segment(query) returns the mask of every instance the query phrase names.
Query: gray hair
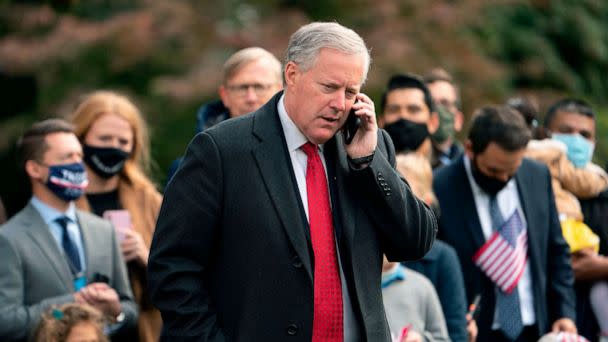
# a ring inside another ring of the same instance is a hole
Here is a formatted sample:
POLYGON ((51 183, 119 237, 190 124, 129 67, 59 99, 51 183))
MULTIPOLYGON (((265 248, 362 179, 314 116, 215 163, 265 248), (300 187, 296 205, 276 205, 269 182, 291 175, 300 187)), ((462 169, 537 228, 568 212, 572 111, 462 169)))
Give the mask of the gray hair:
POLYGON ((321 48, 329 48, 334 49, 349 55, 361 55, 363 58, 364 66, 363 83, 365 83, 371 61, 370 53, 363 39, 354 31, 335 22, 313 22, 299 28, 290 38, 285 57, 284 65, 292 61, 305 71, 309 70, 314 64, 321 48))
POLYGON ((282 83, 282 71, 280 62, 271 52, 259 47, 248 47, 250 48, 245 48, 238 51, 229 57, 224 64, 223 73, 223 84, 226 85, 229 80, 233 77, 245 66, 250 63, 263 59, 267 60, 269 62, 273 72, 276 76, 276 83, 282 83))

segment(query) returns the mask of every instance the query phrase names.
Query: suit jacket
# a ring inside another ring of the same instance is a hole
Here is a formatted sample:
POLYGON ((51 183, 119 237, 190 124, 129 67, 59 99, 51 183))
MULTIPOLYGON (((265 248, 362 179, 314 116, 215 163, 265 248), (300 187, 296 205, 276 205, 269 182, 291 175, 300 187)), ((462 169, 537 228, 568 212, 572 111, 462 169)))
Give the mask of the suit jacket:
MULTIPOLYGON (((163 314, 164 336, 169 340, 190 338, 199 341, 310 341, 312 337, 313 307, 313 257, 308 225, 294 176, 277 110, 280 92, 259 110, 245 116, 225 121, 196 136, 190 145, 180 169, 167 187, 152 245, 149 266, 149 282, 153 302, 163 314)), ((370 341, 389 341, 390 337, 381 297, 381 269, 383 252, 392 260, 419 259, 430 248, 436 232, 436 223, 431 210, 413 196, 409 188, 394 169, 394 151, 387 134, 381 131, 374 159, 367 168, 356 170, 349 166, 340 133, 326 143, 324 150, 328 171, 335 229, 342 265, 361 336, 370 341)))
MULTIPOLYGON (((61 248, 57 244, 38 211, 29 204, 4 225, 0 229, 0 341, 23 340, 33 333, 42 314, 54 305, 60 305, 74 301, 74 290, 73 277, 61 248)), ((86 212, 77 211, 77 217, 81 231, 86 263, 86 277, 88 282, 92 282, 96 273, 108 277, 108 283, 119 295, 125 319, 121 330, 133 329, 137 320, 137 312, 129 285, 124 263, 114 230, 110 223, 86 212)))
MULTIPOLYGON (((572 286, 574 278, 570 264, 569 249, 563 238, 556 210, 549 170, 543 165, 525 158, 515 175, 520 202, 527 222, 528 246, 528 259, 530 263, 536 320, 540 335, 549 331, 553 322, 557 319, 567 317, 575 321, 575 299, 572 286)), ((457 250, 463 272, 468 300, 469 304, 477 293, 482 295, 478 324, 480 341, 488 340, 493 320, 495 308, 494 284, 472 261, 473 255, 485 242, 470 184, 466 172, 463 157, 455 163, 438 170, 434 179, 434 189, 441 207, 441 214, 439 237, 457 250)))
MULTIPOLYGON (((589 199, 581 199, 580 203, 584 217, 584 221, 600 238, 600 244, 599 255, 608 256, 608 191, 603 191, 596 197, 589 199)), ((590 281, 577 281, 575 285, 577 300, 577 322, 578 333, 584 336, 591 341, 595 341, 601 332, 590 302, 590 294, 591 286, 596 282, 590 281)))
POLYGON ((421 259, 417 261, 404 263, 407 267, 419 272, 426 276, 432 283, 436 290, 441 304, 448 330, 451 342, 467 342, 468 338, 466 327, 467 323, 466 319, 467 307, 464 282, 461 268, 455 251, 451 246, 440 240, 436 240, 430 251, 421 259))

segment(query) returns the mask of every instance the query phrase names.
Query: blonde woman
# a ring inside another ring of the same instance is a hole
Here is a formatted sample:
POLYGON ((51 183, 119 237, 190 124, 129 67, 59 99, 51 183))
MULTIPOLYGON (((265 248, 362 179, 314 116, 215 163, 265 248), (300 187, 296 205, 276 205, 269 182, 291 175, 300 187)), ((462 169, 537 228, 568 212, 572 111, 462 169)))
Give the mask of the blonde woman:
POLYGON ((149 138, 146 124, 136 106, 126 97, 111 91, 96 91, 85 98, 77 108, 72 117, 76 134, 83 146, 84 157, 89 179, 86 195, 77 202, 79 208, 91 211, 100 216, 114 210, 127 210, 128 218, 122 221, 128 227, 120 227, 114 222, 118 230, 124 259, 127 265, 135 299, 140 309, 140 317, 138 323, 139 341, 158 341, 162 324, 159 312, 150 305, 146 288, 146 272, 149 249, 161 202, 161 195, 146 174, 150 164, 149 138))
POLYGON ((105 322, 101 312, 90 306, 73 303, 61 305, 61 307, 49 309, 43 316, 32 341, 41 342, 80 342, 84 341, 91 342, 108 342, 109 340, 103 333, 105 322))

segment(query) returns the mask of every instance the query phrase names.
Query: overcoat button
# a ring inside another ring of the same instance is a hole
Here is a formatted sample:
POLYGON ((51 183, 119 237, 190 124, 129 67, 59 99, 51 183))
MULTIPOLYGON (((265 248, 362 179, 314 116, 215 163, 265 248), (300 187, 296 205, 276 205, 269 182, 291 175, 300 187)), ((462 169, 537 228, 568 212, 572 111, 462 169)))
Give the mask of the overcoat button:
POLYGON ((303 265, 299 257, 298 256, 294 256, 292 259, 292 266, 296 268, 301 268, 303 265))
POLYGON ((297 335, 298 329, 297 325, 293 324, 290 324, 287 328, 287 334, 291 336, 297 335))

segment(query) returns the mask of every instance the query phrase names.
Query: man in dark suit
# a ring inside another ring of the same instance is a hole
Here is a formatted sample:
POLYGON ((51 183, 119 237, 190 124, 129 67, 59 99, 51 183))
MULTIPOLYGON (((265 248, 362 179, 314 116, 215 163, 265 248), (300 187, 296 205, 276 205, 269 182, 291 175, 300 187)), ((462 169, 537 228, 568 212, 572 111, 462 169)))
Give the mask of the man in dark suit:
POLYGON ((437 231, 433 213, 416 198, 394 169, 394 152, 389 137, 377 128, 373 102, 359 91, 366 78, 370 57, 364 42, 355 32, 336 23, 312 23, 299 29, 290 39, 284 70, 286 90, 276 95, 258 111, 219 124, 198 135, 190 145, 180 169, 167 187, 152 245, 149 266, 149 281, 153 302, 162 312, 164 323, 164 340, 226 341, 389 341, 390 337, 382 303, 380 283, 383 252, 392 260, 419 259, 430 247, 437 231), (351 108, 361 123, 351 143, 347 145, 340 130, 351 108))
POLYGON ((33 333, 42 315, 53 306, 74 302, 91 305, 100 310, 113 324, 110 328, 114 339, 127 334, 136 327, 137 311, 127 278, 125 266, 114 229, 109 222, 87 213, 76 210, 73 201, 82 195, 87 182, 86 174, 82 160, 82 148, 69 123, 58 119, 50 119, 35 124, 22 136, 19 147, 22 164, 31 182, 33 196, 27 206, 0 228, 0 341, 24 341, 33 333))
POLYGON ((562 236, 553 196, 549 171, 544 166, 522 158, 530 136, 522 117, 505 107, 484 107, 477 112, 465 145, 466 155, 453 164, 439 170, 434 178, 434 189, 441 207, 440 237, 456 249, 461 263, 469 303, 479 293, 482 298, 478 324, 480 341, 536 341, 539 336, 551 330, 575 332, 574 311, 573 275, 569 260, 569 249, 562 236))

